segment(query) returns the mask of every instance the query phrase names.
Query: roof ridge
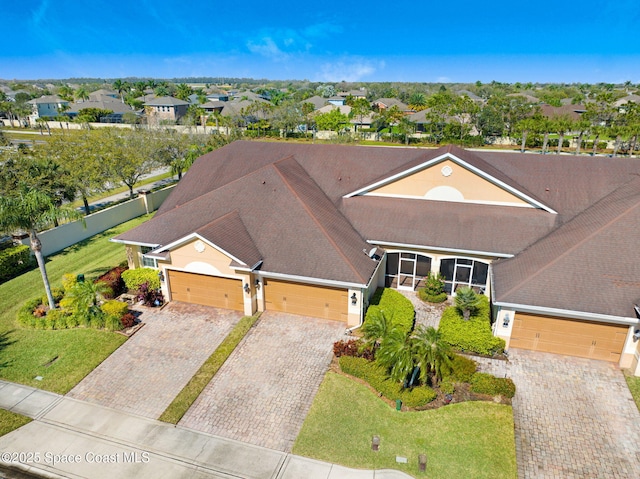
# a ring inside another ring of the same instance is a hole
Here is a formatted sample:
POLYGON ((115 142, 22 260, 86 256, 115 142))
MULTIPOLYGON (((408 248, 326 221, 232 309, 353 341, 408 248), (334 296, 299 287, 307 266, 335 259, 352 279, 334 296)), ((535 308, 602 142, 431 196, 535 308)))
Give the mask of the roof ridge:
MULTIPOLYGON (((505 297, 529 282, 547 270, 553 265, 566 257, 568 254, 592 239, 612 224, 618 221, 623 217, 631 212, 635 209, 640 207, 640 199, 633 204, 614 216, 577 242, 573 244, 544 265, 532 274, 528 275, 521 281, 500 295, 505 297)), ((528 247, 525 251, 532 249, 549 239, 564 233, 565 230, 574 225, 588 214, 601 208, 606 201, 611 201, 611 197, 634 182, 640 182, 639 178, 634 178, 620 186, 591 206, 574 216, 567 222, 552 231, 528 247)), ((518 255, 505 261, 516 261, 521 257, 521 252, 518 255)))
POLYGON ((274 169, 282 179, 283 182, 295 197, 301 204, 305 210, 323 233, 329 242, 345 261, 351 269, 361 281, 366 282, 368 278, 364 278, 352 263, 349 257, 343 251, 328 232, 322 223, 292 185, 290 183, 286 176, 281 170, 278 164, 283 162, 288 159, 292 161, 303 171, 306 176, 316 187, 333 207, 338 214, 350 225, 352 230, 359 236, 361 236, 327 196, 325 192, 319 187, 315 181, 297 161, 292 154, 290 157, 281 159, 276 162, 272 163, 274 169))

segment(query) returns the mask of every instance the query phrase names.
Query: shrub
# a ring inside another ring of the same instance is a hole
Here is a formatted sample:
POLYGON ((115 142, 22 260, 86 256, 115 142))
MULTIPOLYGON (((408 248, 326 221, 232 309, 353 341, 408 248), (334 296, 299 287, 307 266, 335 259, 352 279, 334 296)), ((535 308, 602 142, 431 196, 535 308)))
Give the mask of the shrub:
MULTIPOLYGON (((64 296, 64 290, 61 288, 52 288, 51 290, 54 301, 56 304, 60 302, 64 296)), ((46 295, 46 294, 42 296, 41 301, 44 304, 48 304, 48 299, 46 295)))
POLYGON ((463 316, 464 320, 469 320, 471 315, 477 315, 480 301, 480 297, 476 294, 472 288, 468 287, 461 287, 456 290, 455 305, 458 310, 463 316))
POLYGON ((383 313, 390 320, 392 327, 396 325, 400 328, 402 332, 408 335, 412 330, 414 325, 415 313, 413 306, 410 300, 397 291, 389 288, 379 288, 372 297, 365 318, 365 323, 369 317, 383 313))
POLYGON ((421 300, 426 302, 435 303, 441 303, 447 300, 447 294, 448 293, 444 292, 434 295, 427 293, 424 288, 418 289, 418 294, 421 300))
POLYGON ((62 282, 63 290, 66 292, 70 291, 77 283, 77 276, 69 273, 67 273, 62 276, 62 282))
POLYGON ((127 303, 115 300, 109 300, 102 304, 100 308, 106 315, 110 317, 114 317, 119 320, 123 316, 128 312, 128 307, 127 303))
POLYGON ((387 398, 391 400, 400 399, 407 407, 417 407, 422 406, 436 399, 437 393, 427 386, 414 387, 413 389, 403 389, 401 384, 392 380, 388 377, 384 368, 363 358, 359 358, 350 356, 343 356, 338 360, 342 371, 346 373, 364 380, 373 388, 387 398))
POLYGON ((120 318, 120 322, 121 322, 123 328, 126 328, 134 326, 136 321, 136 316, 131 313, 126 313, 120 318))
POLYGON ((121 276, 128 290, 133 291, 140 291, 141 286, 146 283, 149 289, 155 290, 160 288, 160 281, 157 270, 149 268, 138 268, 136 269, 130 269, 122 272, 121 276))
POLYGON ((509 398, 513 398, 515 394, 516 388, 514 382, 509 378, 497 378, 487 373, 481 373, 479 372, 474 374, 471 380, 471 389, 473 392, 495 396, 500 395, 509 398))
POLYGON ((120 330, 123 329, 123 325, 120 319, 120 318, 112 316, 106 316, 104 320, 104 328, 110 331, 120 330))
POLYGON ((35 264, 29 247, 25 245, 17 245, 19 246, 9 247, 0 251, 0 282, 7 281, 19 275, 29 269, 35 264))
POLYGON ((36 308, 41 304, 41 298, 35 298, 27 301, 19 310, 17 316, 18 323, 26 327, 35 327, 35 317, 33 313, 36 308))
POLYGON ((460 355, 454 354, 452 360, 452 370, 450 378, 458 381, 467 383, 470 382, 471 378, 476 371, 477 367, 476 362, 470 359, 460 355))
POLYGON ((107 272, 96 279, 96 282, 104 282, 109 288, 112 294, 104 294, 105 298, 110 299, 119 296, 125 292, 126 290, 125 282, 122 278, 122 273, 128 269, 127 267, 119 266, 113 268, 107 272))
POLYGON ((480 296, 480 303, 477 309, 476 315, 472 315, 468 321, 465 321, 456 307, 450 307, 446 308, 440 321, 439 329, 442 335, 443 340, 449 344, 455 349, 467 352, 473 352, 478 354, 491 355, 504 352, 505 342, 503 339, 493 336, 490 324, 488 298, 485 296, 480 296))
POLYGON ((369 348, 365 347, 361 339, 351 339, 346 341, 342 340, 335 342, 333 346, 333 352, 336 357, 347 356, 360 357, 369 360, 373 360, 373 351, 369 348))
POLYGON ((445 394, 453 394, 455 391, 455 384, 450 377, 441 381, 441 382, 439 386, 442 393, 445 394))
POLYGON ((136 298, 138 301, 142 301, 145 306, 150 306, 150 307, 162 305, 164 301, 163 295, 160 291, 153 289, 146 283, 143 283, 138 290, 138 294, 136 298))

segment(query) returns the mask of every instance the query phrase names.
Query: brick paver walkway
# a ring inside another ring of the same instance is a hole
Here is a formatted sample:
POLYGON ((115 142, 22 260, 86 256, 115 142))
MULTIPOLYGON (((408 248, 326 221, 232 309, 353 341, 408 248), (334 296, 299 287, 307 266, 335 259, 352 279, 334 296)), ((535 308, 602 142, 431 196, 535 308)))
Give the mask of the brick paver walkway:
POLYGON ((500 377, 511 377, 518 388, 513 402, 516 448, 519 479, 546 478, 576 479, 599 478, 631 479, 640 477, 640 414, 633 401, 621 371, 612 363, 516 349, 510 351, 509 362, 479 359, 480 369, 500 377))
POLYGON ((73 389, 67 396, 151 418, 157 419, 243 315, 239 312, 181 303, 171 302, 161 310, 145 309, 140 318, 146 324, 73 389))
POLYGON ((178 425, 229 438, 282 451, 289 452, 297 436, 332 357, 332 343, 344 336, 345 323, 265 311, 256 325, 247 335, 183 418, 178 425))

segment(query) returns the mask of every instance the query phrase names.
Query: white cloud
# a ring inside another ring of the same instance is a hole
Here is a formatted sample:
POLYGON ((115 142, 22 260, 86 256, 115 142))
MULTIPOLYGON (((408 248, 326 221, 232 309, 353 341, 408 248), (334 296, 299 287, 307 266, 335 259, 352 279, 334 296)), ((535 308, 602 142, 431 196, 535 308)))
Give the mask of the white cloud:
POLYGON ((321 71, 318 80, 332 82, 344 81, 351 82, 361 81, 364 78, 372 75, 380 69, 384 69, 385 65, 383 61, 376 62, 366 60, 359 58, 344 58, 338 61, 330 63, 324 63, 321 67, 321 71))
POLYGON ((449 77, 445 76, 440 76, 436 78, 436 82, 443 83, 450 83, 451 81, 451 79, 449 77))
POLYGON ((282 61, 288 59, 288 54, 280 49, 274 40, 270 37, 265 37, 256 42, 249 40, 247 43, 247 47, 250 52, 278 61, 282 61))

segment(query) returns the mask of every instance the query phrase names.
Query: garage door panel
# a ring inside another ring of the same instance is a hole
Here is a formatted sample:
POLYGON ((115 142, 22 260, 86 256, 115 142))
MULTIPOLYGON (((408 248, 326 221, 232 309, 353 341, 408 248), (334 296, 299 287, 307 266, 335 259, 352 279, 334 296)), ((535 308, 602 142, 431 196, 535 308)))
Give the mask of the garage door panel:
POLYGON ((237 279, 226 278, 168 270, 169 285, 172 300, 241 311, 244 309, 244 301, 241 280, 237 279))
POLYGON ((521 313, 517 313, 510 343, 511 347, 604 360, 609 361, 619 361, 627 334, 628 326, 549 317, 521 313))
POLYGON ((348 314, 348 291, 329 287, 301 284, 278 280, 269 280, 264 281, 265 287, 265 301, 267 310, 279 311, 302 315, 342 321, 346 321, 348 314))

